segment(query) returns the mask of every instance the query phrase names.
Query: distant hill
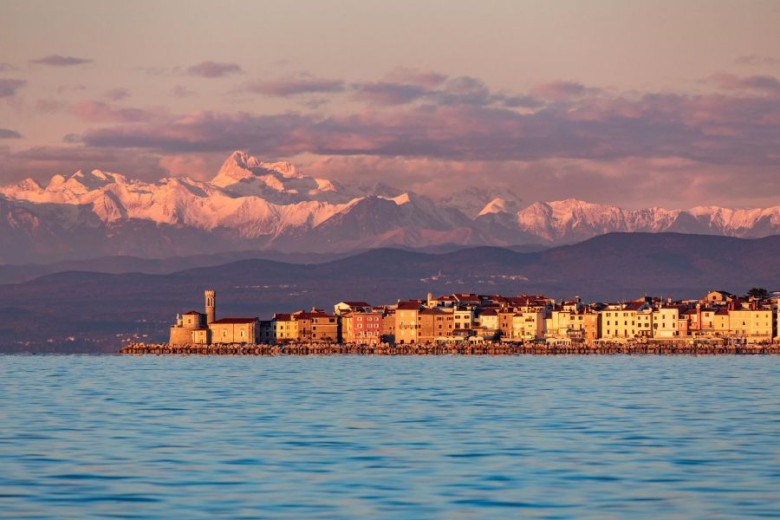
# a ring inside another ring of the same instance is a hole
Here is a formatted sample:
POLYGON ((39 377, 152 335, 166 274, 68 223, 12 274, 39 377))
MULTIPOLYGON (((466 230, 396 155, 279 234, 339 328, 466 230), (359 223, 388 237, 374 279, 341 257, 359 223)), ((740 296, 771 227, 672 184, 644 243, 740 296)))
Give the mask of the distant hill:
POLYGON ((497 247, 475 247, 437 254, 382 248, 318 264, 299 264, 252 258, 214 266, 191 268, 168 274, 104 274, 76 271, 47 275, 24 283, 0 285, 0 350, 115 350, 126 334, 146 334, 150 340, 163 341, 176 313, 203 307, 203 289, 215 288, 218 295, 218 315, 257 315, 268 320, 272 313, 316 306, 331 309, 333 304, 344 299, 366 300, 374 304, 391 303, 398 298, 424 297, 427 292, 438 294, 465 292, 516 294, 523 293, 543 293, 556 298, 580 296, 587 300, 614 300, 634 298, 645 294, 678 297, 697 297, 714 288, 741 294, 754 285, 773 290, 780 286, 780 235, 756 239, 665 233, 613 233, 579 243, 527 254, 497 247))

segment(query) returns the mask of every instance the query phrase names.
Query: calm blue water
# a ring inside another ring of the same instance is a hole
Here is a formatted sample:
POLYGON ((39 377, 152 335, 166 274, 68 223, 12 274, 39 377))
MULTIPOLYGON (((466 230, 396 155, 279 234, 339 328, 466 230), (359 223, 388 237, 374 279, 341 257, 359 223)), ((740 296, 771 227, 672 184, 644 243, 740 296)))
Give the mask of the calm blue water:
POLYGON ((780 517, 780 357, 405 357, 202 358, 89 356, 0 356, 0 516, 18 518, 260 518, 665 518, 763 518, 780 517))

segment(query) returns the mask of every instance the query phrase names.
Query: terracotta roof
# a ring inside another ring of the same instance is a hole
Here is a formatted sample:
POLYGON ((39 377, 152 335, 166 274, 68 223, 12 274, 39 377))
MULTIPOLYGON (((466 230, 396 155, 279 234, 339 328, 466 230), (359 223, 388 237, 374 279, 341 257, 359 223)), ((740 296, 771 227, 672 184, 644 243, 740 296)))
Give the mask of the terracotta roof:
POLYGON ((182 314, 184 315, 204 315, 204 314, 194 310, 189 311, 182 314))
POLYGON ((214 321, 213 324, 235 324, 252 323, 257 321, 257 317, 230 317, 228 318, 223 318, 219 320, 214 321))
POLYGON ((366 302, 360 301, 342 301, 344 302, 339 302, 346 305, 350 307, 371 307, 371 305, 366 302))
POLYGON ((294 316, 298 319, 304 319, 325 318, 333 318, 336 316, 321 312, 302 312, 304 313, 299 313, 294 316))
POLYGON ((278 313, 273 315, 273 320, 280 321, 291 321, 291 314, 289 313, 278 313))
POLYGON ((481 312, 480 311, 480 316, 497 316, 497 312, 496 309, 490 308, 486 309, 481 312))
POLYGON ((420 302, 414 300, 412 301, 403 301, 398 303, 397 308, 399 310, 419 310, 420 302))
POLYGON ((427 308, 420 311, 419 312, 420 315, 440 314, 444 314, 451 315, 452 313, 446 311, 438 308, 427 308))

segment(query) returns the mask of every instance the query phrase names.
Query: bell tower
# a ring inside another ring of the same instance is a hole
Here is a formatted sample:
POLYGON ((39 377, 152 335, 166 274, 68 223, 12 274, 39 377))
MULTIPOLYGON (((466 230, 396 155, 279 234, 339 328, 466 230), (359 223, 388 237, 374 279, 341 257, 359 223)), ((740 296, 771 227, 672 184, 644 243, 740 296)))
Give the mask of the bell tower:
POLYGON ((212 324, 215 320, 216 307, 215 298, 215 290, 205 290, 205 302, 206 318, 207 324, 212 324))

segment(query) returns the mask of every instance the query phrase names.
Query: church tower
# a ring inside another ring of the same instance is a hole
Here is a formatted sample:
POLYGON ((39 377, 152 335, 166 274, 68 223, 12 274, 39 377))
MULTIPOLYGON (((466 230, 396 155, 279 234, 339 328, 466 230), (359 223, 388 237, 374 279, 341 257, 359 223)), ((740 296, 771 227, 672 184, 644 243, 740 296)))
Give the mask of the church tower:
POLYGON ((207 320, 207 324, 212 324, 215 320, 216 307, 215 300, 215 290, 205 290, 205 307, 207 320))

